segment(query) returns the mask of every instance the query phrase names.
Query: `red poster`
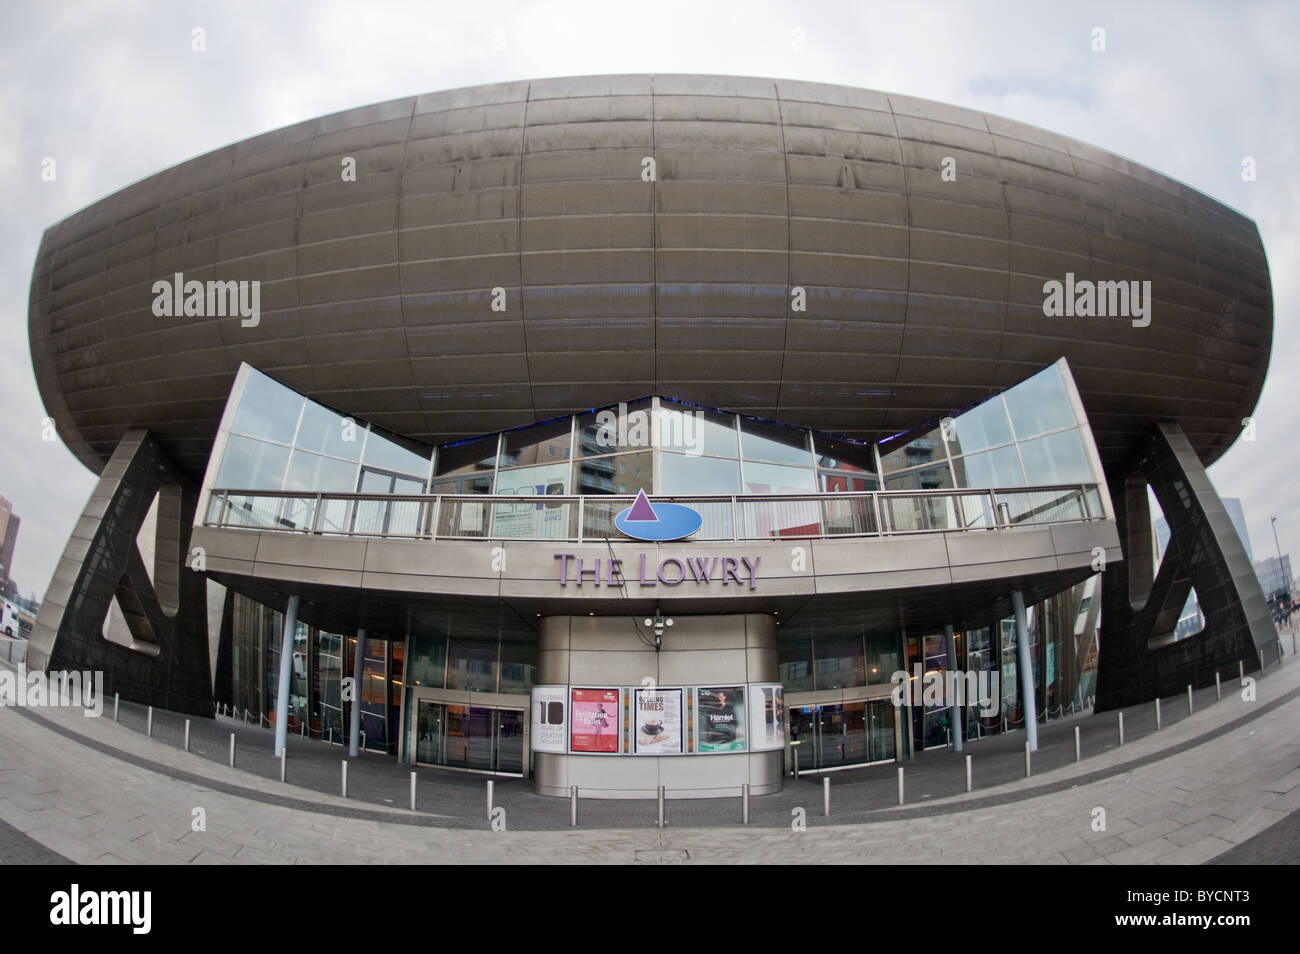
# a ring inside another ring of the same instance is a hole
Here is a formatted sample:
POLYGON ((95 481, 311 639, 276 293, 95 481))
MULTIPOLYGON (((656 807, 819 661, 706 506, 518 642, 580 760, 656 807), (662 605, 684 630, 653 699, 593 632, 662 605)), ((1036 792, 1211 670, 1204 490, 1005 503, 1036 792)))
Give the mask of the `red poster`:
POLYGON ((617 753, 619 740, 619 691, 615 689, 573 689, 571 700, 571 752, 617 753))

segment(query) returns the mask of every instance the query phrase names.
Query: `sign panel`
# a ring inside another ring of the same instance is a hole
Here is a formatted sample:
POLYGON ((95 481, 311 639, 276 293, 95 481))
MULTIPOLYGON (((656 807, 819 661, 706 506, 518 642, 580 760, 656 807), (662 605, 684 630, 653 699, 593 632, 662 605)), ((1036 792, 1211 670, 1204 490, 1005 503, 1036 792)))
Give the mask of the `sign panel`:
POLYGON ((634 716, 635 750, 636 754, 669 755, 682 753, 682 727, 683 689, 639 688, 634 691, 634 716))
POLYGON ((785 728, 786 716, 783 697, 783 686, 779 684, 750 685, 749 699, 750 733, 749 745, 751 750, 758 751, 781 749, 785 743, 785 728))
POLYGON ((564 686, 536 686, 531 691, 531 722, 530 745, 534 752, 563 753, 567 752, 567 705, 568 689, 564 686))
POLYGON ((696 714, 697 750, 702 753, 715 752, 742 752, 746 750, 745 694, 743 685, 729 687, 701 688, 697 690, 696 714))
POLYGON ((575 753, 617 753, 619 749, 619 706, 620 694, 618 689, 575 689, 571 690, 570 721, 570 750, 575 753))

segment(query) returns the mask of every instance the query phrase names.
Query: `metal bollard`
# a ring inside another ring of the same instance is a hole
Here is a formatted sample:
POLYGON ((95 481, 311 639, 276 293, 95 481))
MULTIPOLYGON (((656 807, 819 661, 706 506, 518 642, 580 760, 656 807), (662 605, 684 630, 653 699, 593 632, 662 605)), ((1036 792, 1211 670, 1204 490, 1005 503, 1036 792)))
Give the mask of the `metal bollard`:
POLYGON ((947 748, 951 750, 952 746, 952 731, 950 727, 946 729, 947 739, 947 748))
POLYGON ((486 783, 486 818, 490 821, 492 816, 494 800, 494 780, 488 779, 486 783))
POLYGON ((972 756, 967 753, 965 760, 966 786, 966 792, 969 793, 972 791, 972 756))
POLYGON ((152 736, 153 706, 149 706, 147 710, 147 720, 146 735, 151 738, 152 736))
POLYGON ((233 732, 230 734, 229 757, 229 767, 234 768, 235 766, 236 742, 236 736, 233 732))
POLYGON ((341 760, 341 783, 342 797, 347 798, 348 786, 348 764, 347 760, 341 760))
POLYGON ((749 807, 750 787, 749 783, 743 783, 741 796, 742 804, 742 825, 749 825, 749 807))
POLYGON ((792 776, 797 780, 799 773, 799 752, 798 748, 792 748, 793 767, 792 776))
POLYGON ((831 783, 829 776, 823 776, 823 813, 824 817, 829 817, 830 813, 831 783))
POLYGON ((282 783, 286 781, 287 751, 287 746, 281 750, 280 757, 280 780, 282 783))
POLYGON ((1028 778, 1031 776, 1031 752, 1030 743, 1026 742, 1025 745, 1024 755, 1025 771, 1025 777, 1028 778))
POLYGON ((417 783, 417 773, 413 771, 410 774, 410 811, 416 811, 417 783))
POLYGON ((1118 743, 1120 747, 1124 744, 1124 728, 1123 713, 1122 711, 1118 713, 1118 743))
POLYGON ((570 786, 570 821, 572 827, 576 827, 578 823, 578 786, 570 786))
POLYGON ((1074 742, 1075 756, 1074 760, 1077 764, 1081 759, 1081 731, 1079 726, 1074 726, 1074 742))
POLYGON ((1158 731, 1162 729, 1161 708, 1161 701, 1158 696, 1155 700, 1155 712, 1156 730, 1158 731))
POLYGON ((360 735, 360 739, 359 754, 364 753, 366 746, 366 733, 361 731, 360 735))
POLYGON ((1188 683, 1187 690, 1188 712, 1189 716, 1193 714, 1194 710, 1193 689, 1192 685, 1188 683))
POLYGON ((1216 671, 1215 675, 1216 691, 1216 700, 1221 700, 1222 696, 1221 691, 1221 681, 1220 674, 1216 671))
POLYGON ((120 700, 119 693, 115 692, 114 697, 114 722, 119 721, 119 704, 120 700))
POLYGON ((300 722, 301 733, 301 737, 306 738, 307 736, 307 731, 306 720, 300 722))
POLYGON ((1239 678, 1244 681, 1244 661, 1239 659, 1239 678))
POLYGON ((897 770, 898 803, 900 806, 904 804, 904 766, 899 766, 897 770))
POLYGON ((190 746, 191 720, 186 718, 184 729, 184 751, 189 752, 190 746))
POLYGON ((657 825, 660 829, 664 828, 666 824, 665 819, 665 786, 659 785, 657 791, 657 804, 658 808, 657 825))

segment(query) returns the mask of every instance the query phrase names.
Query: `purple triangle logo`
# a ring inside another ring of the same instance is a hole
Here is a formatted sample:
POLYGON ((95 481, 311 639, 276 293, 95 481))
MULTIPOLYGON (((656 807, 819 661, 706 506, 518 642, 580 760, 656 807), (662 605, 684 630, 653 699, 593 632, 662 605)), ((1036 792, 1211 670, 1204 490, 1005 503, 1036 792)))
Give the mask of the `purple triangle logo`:
POLYGON ((629 510, 626 520, 630 522, 655 522, 659 519, 651 504, 645 494, 644 490, 640 490, 633 504, 629 510))

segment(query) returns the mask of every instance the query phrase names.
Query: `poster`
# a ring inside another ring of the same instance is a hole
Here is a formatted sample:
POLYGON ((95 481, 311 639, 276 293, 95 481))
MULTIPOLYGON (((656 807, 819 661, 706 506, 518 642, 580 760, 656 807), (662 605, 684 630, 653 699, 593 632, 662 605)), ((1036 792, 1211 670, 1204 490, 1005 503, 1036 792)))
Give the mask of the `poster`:
POLYGON ((746 750, 745 695, 743 685, 729 687, 701 688, 697 690, 696 716, 697 750, 702 753, 715 752, 742 752, 746 750))
POLYGON ((615 753, 619 752, 620 693, 618 689, 573 689, 570 710, 571 727, 570 738, 570 750, 575 753, 615 753))
POLYGON ((534 752, 565 753, 567 738, 566 698, 569 690, 564 686, 535 686, 531 693, 531 722, 530 747, 534 752))
POLYGON ((750 749, 756 751, 782 749, 785 744, 785 728, 786 716, 783 697, 783 686, 779 684, 765 684, 749 686, 750 749))
POLYGON ((682 753, 682 711, 683 689, 637 688, 634 693, 634 718, 635 750, 637 754, 669 755, 682 753))

